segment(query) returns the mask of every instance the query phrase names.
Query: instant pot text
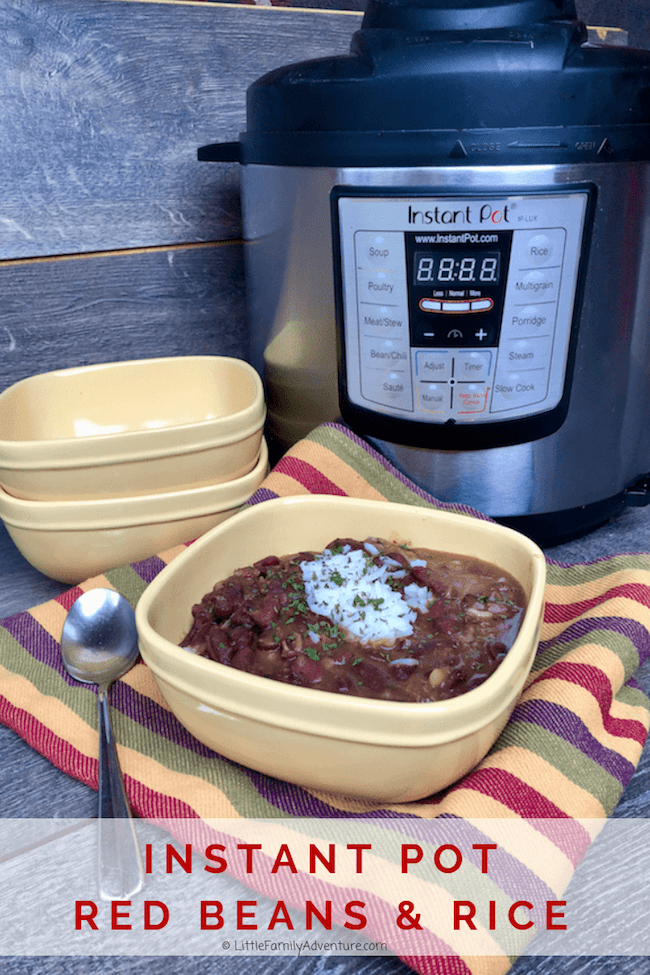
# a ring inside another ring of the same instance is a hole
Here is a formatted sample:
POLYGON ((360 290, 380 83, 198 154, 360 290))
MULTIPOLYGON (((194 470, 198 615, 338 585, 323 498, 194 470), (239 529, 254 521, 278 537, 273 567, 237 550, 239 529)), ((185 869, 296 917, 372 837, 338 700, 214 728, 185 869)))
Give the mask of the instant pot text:
MULTIPOLYGON (((410 883, 410 876, 432 880, 465 871, 473 889, 472 875, 489 875, 497 843, 473 843, 465 851, 452 842, 433 847, 403 842, 394 859, 395 885, 388 901, 374 897, 372 881, 366 891, 359 875, 376 873, 377 865, 372 843, 327 844, 303 843, 294 851, 284 842, 271 853, 259 843, 246 842, 227 846, 216 842, 196 852, 191 843, 180 849, 168 842, 161 851, 149 844, 145 846, 145 874, 199 873, 211 875, 231 872, 257 889, 269 890, 269 878, 276 877, 276 893, 287 894, 274 902, 270 916, 254 897, 229 902, 216 896, 197 898, 195 914, 196 930, 217 932, 227 928, 240 932, 265 931, 284 934, 295 930, 290 908, 298 907, 305 915, 306 930, 332 930, 333 926, 356 932, 364 930, 390 943, 392 932, 427 932, 439 921, 439 909, 426 901, 418 882, 410 883), (329 877, 338 879, 336 885, 343 896, 326 895, 319 882, 329 877), (295 904, 293 876, 302 876, 300 904, 295 904), (378 932, 375 914, 380 906, 382 918, 378 932), (313 875, 313 892, 306 878, 313 875)), ((532 894, 508 902, 475 896, 463 898, 453 897, 448 900, 448 923, 453 931, 489 932, 506 927, 522 932, 532 929, 565 930, 563 900, 532 901, 532 894)), ((118 899, 107 904, 93 900, 75 900, 74 925, 76 931, 160 930, 168 925, 172 913, 166 901, 151 898, 141 903, 118 899)))
POLYGON ((477 225, 509 223, 509 204, 505 204, 502 209, 487 203, 479 205, 475 204, 468 204, 457 209, 445 209, 437 205, 430 209, 423 210, 415 209, 410 203, 408 209, 408 224, 413 225, 421 225, 468 226, 478 223, 477 225))

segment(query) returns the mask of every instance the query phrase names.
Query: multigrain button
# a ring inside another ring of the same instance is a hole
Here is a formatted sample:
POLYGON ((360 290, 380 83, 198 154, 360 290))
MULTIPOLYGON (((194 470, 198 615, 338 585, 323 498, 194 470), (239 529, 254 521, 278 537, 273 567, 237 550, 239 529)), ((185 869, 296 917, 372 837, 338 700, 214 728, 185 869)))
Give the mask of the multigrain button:
POLYGON ((559 271, 552 271, 532 270, 525 273, 515 281, 514 288, 515 295, 519 298, 533 298, 539 301, 555 301, 557 297, 559 280, 559 271))

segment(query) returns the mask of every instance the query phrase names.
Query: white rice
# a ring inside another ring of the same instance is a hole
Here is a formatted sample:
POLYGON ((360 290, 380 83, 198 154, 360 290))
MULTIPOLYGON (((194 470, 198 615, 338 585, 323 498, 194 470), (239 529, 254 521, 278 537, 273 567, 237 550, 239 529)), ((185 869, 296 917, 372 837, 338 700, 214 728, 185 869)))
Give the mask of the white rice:
POLYGON ((390 580, 404 578, 404 568, 394 560, 382 555, 377 566, 370 555, 379 554, 375 546, 367 542, 366 551, 344 548, 342 552, 333 552, 327 549, 312 560, 300 563, 308 605, 313 612, 326 617, 363 642, 378 641, 390 644, 399 638, 411 635, 418 611, 425 612, 432 597, 428 588, 412 584, 399 591, 391 587, 390 580))

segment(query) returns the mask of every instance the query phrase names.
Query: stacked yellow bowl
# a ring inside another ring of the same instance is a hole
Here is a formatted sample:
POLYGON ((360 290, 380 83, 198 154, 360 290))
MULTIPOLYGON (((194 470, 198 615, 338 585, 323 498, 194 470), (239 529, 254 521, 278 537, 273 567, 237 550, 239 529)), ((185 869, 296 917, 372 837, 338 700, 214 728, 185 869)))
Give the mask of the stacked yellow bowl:
POLYGON ((134 562, 199 536, 240 509, 259 485, 268 471, 268 453, 263 435, 266 407, 260 376, 245 360, 218 356, 182 356, 108 363, 39 374, 19 381, 0 394, 0 516, 21 554, 46 576, 72 584, 126 562, 134 562))

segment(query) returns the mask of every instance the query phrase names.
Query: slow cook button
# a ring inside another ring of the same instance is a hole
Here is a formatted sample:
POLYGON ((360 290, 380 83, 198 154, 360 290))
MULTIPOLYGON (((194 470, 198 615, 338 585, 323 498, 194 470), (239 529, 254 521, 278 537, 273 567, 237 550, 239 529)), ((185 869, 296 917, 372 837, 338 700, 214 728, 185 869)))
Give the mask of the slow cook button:
POLYGON ((547 387, 547 369, 541 369, 529 372, 512 372, 497 376, 491 403, 490 413, 494 413, 517 409, 539 403, 545 399, 547 387))

